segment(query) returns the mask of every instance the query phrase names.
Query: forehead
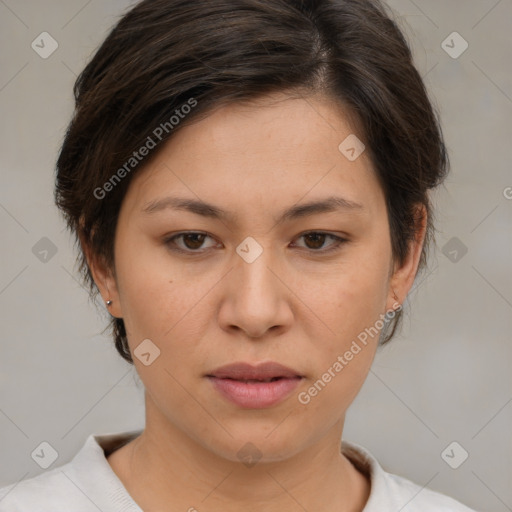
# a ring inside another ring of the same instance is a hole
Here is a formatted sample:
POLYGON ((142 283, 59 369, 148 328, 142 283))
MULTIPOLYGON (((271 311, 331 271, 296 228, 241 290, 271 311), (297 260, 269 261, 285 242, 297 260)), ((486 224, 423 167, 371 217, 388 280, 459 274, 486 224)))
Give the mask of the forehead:
POLYGON ((362 133, 356 131, 353 121, 339 106, 323 98, 292 98, 274 95, 249 103, 235 103, 218 108, 206 117, 183 127, 167 140, 154 159, 133 178, 125 200, 135 209, 142 210, 167 194, 175 196, 177 192, 182 196, 218 204, 232 203, 234 207, 256 202, 262 209, 278 202, 292 203, 337 190, 348 201, 361 203, 363 199, 371 205, 380 189, 368 156, 365 151, 355 160, 351 162, 340 149, 340 144, 349 137, 364 138, 362 133))

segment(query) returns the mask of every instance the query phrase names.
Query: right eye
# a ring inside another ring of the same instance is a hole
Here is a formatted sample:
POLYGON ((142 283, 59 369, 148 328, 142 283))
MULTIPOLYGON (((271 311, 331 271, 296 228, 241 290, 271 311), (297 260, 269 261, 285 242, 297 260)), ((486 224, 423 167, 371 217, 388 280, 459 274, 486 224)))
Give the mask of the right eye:
POLYGON ((199 251, 204 242, 205 238, 212 238, 207 233, 201 232, 182 232, 166 238, 164 242, 171 250, 184 253, 202 253, 207 251, 205 250, 199 251), (181 240, 183 245, 176 244, 176 240, 181 240))

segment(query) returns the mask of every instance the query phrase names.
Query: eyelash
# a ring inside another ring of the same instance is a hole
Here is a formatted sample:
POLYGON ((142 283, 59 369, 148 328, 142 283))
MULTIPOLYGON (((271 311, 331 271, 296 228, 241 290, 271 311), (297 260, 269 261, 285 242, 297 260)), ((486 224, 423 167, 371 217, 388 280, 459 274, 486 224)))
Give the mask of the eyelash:
MULTIPOLYGON (((179 233, 165 239, 164 242, 172 251, 185 254, 192 255, 204 254, 208 249, 200 251, 201 250, 184 249, 177 247, 174 241, 177 239, 187 235, 205 235, 213 239, 207 232, 188 231, 179 233)), ((325 235, 335 241, 328 249, 323 249, 314 250, 316 249, 300 248, 312 253, 327 254, 339 250, 343 244, 348 242, 348 240, 333 234, 321 231, 310 231, 299 234, 298 238, 313 234, 325 235)))

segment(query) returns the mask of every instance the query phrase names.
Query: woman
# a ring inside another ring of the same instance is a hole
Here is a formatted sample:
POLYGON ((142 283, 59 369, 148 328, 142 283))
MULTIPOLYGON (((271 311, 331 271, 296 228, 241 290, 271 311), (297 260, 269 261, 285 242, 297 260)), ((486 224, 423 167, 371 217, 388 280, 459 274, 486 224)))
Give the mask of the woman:
POLYGON ((346 412, 366 379, 378 346, 390 341, 400 321, 402 304, 423 266, 433 229, 429 191, 442 182, 449 164, 438 120, 404 38, 384 7, 375 0, 197 0, 145 0, 134 6, 117 24, 75 83, 76 108, 57 161, 56 202, 80 244, 80 268, 93 296, 99 291, 112 317, 112 332, 117 350, 137 371, 145 387, 146 421, 145 430, 90 437, 72 462, 16 485, 0 502, 0 511, 178 511, 299 510, 335 512, 471 511, 461 503, 385 471, 366 449, 341 439, 346 412))

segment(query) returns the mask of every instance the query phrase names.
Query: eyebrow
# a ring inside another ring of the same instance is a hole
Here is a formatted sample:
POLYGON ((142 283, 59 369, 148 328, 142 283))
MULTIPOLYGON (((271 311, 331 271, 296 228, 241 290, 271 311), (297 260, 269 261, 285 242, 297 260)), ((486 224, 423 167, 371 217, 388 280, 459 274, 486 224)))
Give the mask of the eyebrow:
MULTIPOLYGON (((234 215, 212 204, 202 201, 193 199, 174 197, 168 196, 145 204, 141 211, 146 214, 152 214, 167 209, 171 209, 188 211, 206 217, 222 220, 233 219, 234 215)), ((357 212, 365 209, 362 204, 340 197, 334 196, 330 196, 324 199, 292 206, 281 213, 275 220, 277 224, 294 219, 321 213, 326 213, 340 211, 353 211, 357 212)))

